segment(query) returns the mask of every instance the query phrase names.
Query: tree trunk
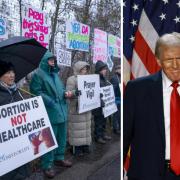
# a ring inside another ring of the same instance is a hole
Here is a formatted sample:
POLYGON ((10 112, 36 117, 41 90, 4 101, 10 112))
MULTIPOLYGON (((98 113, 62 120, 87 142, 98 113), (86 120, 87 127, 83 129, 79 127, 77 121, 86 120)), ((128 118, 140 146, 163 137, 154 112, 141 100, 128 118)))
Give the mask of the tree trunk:
POLYGON ((52 53, 54 53, 54 41, 56 29, 57 26, 58 14, 61 2, 61 0, 57 0, 56 3, 56 8, 55 13, 53 18, 52 16, 52 30, 50 42, 50 47, 49 47, 52 53))
POLYGON ((19 8, 20 20, 20 36, 22 36, 22 0, 18 0, 19 4, 19 8))

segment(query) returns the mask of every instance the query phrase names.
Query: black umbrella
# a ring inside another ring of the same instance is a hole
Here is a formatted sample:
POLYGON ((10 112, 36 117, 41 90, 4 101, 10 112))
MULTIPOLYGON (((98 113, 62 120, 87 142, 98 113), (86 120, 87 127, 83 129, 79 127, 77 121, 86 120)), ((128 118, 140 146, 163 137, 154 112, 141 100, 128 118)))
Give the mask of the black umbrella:
POLYGON ((47 50, 47 49, 34 39, 31 39, 23 37, 12 37, 14 38, 10 38, 7 40, 0 42, 0 59, 7 62, 11 62, 14 65, 16 73, 16 81, 18 81, 24 77, 38 67, 40 61, 43 56, 47 50))

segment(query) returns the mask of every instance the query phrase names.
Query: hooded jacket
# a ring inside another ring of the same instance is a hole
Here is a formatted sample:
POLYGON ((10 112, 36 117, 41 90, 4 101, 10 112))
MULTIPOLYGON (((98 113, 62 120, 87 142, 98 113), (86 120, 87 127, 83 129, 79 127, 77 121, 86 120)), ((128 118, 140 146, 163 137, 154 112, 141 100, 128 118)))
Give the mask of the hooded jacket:
MULTIPOLYGON (((91 143, 91 111, 80 114, 78 114, 78 99, 76 96, 68 101, 69 103, 69 109, 68 128, 69 144, 73 146, 90 145, 91 143)), ((73 70, 74 71, 74 75, 68 78, 66 86, 67 90, 73 90, 77 89, 77 76, 80 72, 81 69, 89 65, 88 63, 81 61, 77 61, 79 62, 75 63, 73 70)))
POLYGON ((36 95, 38 96, 42 96, 48 115, 51 123, 54 124, 62 123, 66 121, 67 119, 67 105, 66 100, 64 96, 65 90, 64 86, 58 75, 59 67, 58 69, 57 63, 53 68, 48 65, 48 59, 52 57, 54 57, 53 54, 48 51, 47 51, 41 60, 39 67, 33 76, 30 85, 30 89, 31 93, 36 95))

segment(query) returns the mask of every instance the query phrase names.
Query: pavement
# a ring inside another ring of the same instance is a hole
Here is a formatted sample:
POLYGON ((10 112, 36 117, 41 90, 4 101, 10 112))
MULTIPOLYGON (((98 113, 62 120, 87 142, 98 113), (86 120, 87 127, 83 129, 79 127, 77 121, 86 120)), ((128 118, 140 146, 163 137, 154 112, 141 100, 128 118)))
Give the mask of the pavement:
MULTIPOLYGON (((70 148, 66 153, 66 159, 70 160, 73 162, 73 166, 70 168, 55 167, 56 173, 56 177, 52 180, 120 180, 120 137, 117 135, 111 134, 112 136, 112 140, 107 142, 105 145, 98 144, 94 142, 92 144, 91 149, 92 153, 85 155, 81 157, 74 157, 70 152, 70 148)), ((46 180, 48 179, 43 176, 43 174, 40 169, 37 169, 30 177, 25 180, 46 180)))

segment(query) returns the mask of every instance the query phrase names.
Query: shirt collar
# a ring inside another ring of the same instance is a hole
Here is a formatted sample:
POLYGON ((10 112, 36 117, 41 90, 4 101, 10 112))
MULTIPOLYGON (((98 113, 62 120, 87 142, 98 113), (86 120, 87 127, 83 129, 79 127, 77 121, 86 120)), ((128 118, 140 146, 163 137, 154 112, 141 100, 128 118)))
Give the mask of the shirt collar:
MULTIPOLYGON (((163 70, 162 73, 162 77, 163 85, 165 89, 170 87, 173 82, 168 78, 164 72, 163 70)), ((178 83, 180 86, 180 81, 178 83)))

